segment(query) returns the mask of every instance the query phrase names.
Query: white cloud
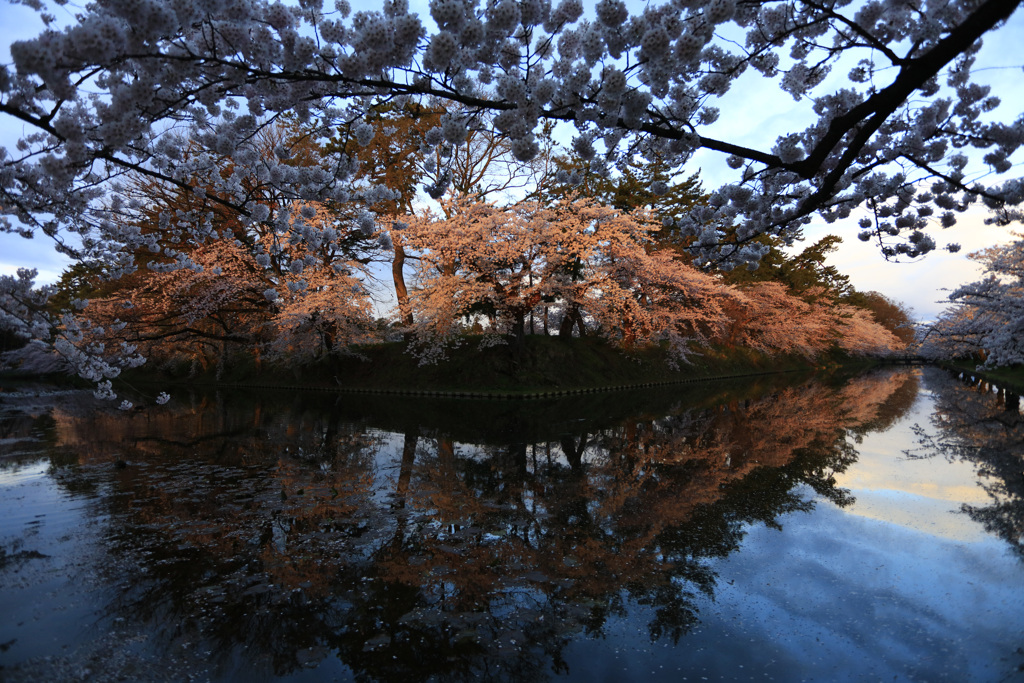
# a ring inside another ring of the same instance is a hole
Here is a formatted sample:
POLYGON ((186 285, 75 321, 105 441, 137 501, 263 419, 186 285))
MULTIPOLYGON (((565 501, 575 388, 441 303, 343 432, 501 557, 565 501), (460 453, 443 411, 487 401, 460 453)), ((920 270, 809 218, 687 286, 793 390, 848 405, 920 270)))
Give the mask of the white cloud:
POLYGON ((962 284, 979 278, 982 272, 978 264, 968 258, 969 254, 993 245, 1007 243, 1014 239, 1012 230, 1021 230, 1021 226, 999 227, 984 224, 985 212, 981 209, 964 214, 956 226, 947 230, 937 230, 933 233, 940 245, 954 241, 962 246, 961 251, 955 254, 938 250, 915 262, 895 263, 885 261, 875 244, 862 242, 856 238, 856 220, 834 225, 816 224, 805 231, 806 240, 798 249, 831 233, 843 237, 843 243, 838 250, 827 258, 827 263, 850 277, 851 283, 860 291, 877 291, 914 309, 915 318, 922 321, 933 320, 947 305, 947 292, 962 284))
POLYGON ((0 275, 14 275, 19 268, 34 268, 38 270, 37 284, 51 284, 57 281, 64 269, 73 263, 69 258, 55 251, 48 240, 34 239, 26 239, 16 235, 0 234, 0 275))

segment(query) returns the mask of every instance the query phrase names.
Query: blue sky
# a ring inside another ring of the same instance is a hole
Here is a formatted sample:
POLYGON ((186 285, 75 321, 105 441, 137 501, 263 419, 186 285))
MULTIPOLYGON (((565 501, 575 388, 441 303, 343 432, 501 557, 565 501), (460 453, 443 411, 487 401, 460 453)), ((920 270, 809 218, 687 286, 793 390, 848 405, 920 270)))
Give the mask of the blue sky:
MULTIPOLYGON (((984 225, 987 211, 979 208, 960 217, 959 224, 945 231, 936 224, 931 233, 940 247, 948 243, 959 243, 963 249, 957 254, 937 251, 914 263, 890 263, 885 261, 876 247, 858 240, 858 216, 829 225, 819 218, 805 232, 805 241, 797 249, 832 233, 844 238, 840 249, 829 258, 829 263, 848 275, 856 288, 863 291, 878 291, 913 308, 919 320, 933 319, 946 305, 946 290, 979 278, 981 270, 966 256, 981 249, 1013 240, 1012 231, 1024 231, 1020 224, 1003 228, 984 225)), ((810 100, 798 102, 760 77, 744 76, 717 105, 722 111, 721 118, 705 134, 769 152, 777 135, 798 130, 813 120, 810 100)), ((992 93, 1002 99, 1002 105, 992 114, 993 118, 1008 122, 1024 115, 1024 45, 1024 11, 1017 10, 1005 27, 987 36, 974 68, 975 81, 992 86, 992 93)), ((736 176, 725 164, 725 155, 701 149, 689 164, 691 172, 699 169, 705 188, 714 188, 736 176)), ((835 67, 823 86, 831 90, 840 88, 849 68, 835 67)), ((1021 175, 1024 157, 1018 152, 1011 175, 1021 175)), ((988 170, 980 164, 973 169, 988 170)))

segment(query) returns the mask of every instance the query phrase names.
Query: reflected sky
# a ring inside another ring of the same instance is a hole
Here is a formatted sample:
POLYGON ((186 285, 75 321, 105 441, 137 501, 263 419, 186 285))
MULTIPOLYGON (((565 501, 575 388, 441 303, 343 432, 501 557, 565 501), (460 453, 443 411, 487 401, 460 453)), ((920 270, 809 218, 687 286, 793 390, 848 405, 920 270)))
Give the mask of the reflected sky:
POLYGON ((845 510, 848 514, 859 515, 918 531, 955 540, 976 541, 985 531, 959 511, 962 504, 984 504, 989 498, 978 485, 975 465, 963 462, 937 462, 932 459, 909 458, 906 453, 919 448, 919 439, 913 428, 927 425, 935 407, 933 394, 926 391, 920 394, 909 411, 901 420, 884 431, 866 434, 857 444, 858 461, 837 477, 837 484, 851 491, 856 501, 845 510))
POLYGON ((17 399, 0 404, 1 471, 0 490, 0 678, 7 680, 112 680, 127 673, 150 680, 341 680, 382 681, 863 680, 1000 681, 1024 669, 1024 556, 1018 552, 1023 494, 998 454, 1024 449, 1019 413, 1008 414, 1001 397, 933 370, 894 370, 848 378, 791 376, 536 403, 355 400, 319 394, 181 394, 166 406, 123 413, 64 396, 17 399))
MULTIPOLYGON (((609 639, 622 642, 614 653, 612 674, 587 660, 608 664, 599 654, 600 642, 575 643, 568 658, 598 680, 891 680, 970 681, 1011 680, 1013 669, 1021 676, 1024 653, 1007 649, 1006 642, 1024 642, 1024 584, 1020 564, 1005 544, 960 510, 962 504, 985 505, 991 498, 979 484, 977 464, 937 457, 909 457, 907 451, 921 455, 921 436, 913 427, 928 427, 936 409, 934 393, 922 390, 907 413, 884 431, 869 432, 857 439, 858 460, 835 477, 838 485, 849 490, 856 500, 843 508, 819 499, 813 515, 794 513, 777 518, 778 529, 756 524, 748 528, 740 550, 714 565, 719 578, 713 598, 699 598, 700 624, 687 638, 687 655, 682 661, 672 647, 653 645, 642 635, 638 615, 611 624, 609 639)), ((939 382, 939 371, 926 370, 926 377, 939 382)), ((805 497, 815 499, 814 491, 804 490, 805 497)))
MULTIPOLYGON (((733 554, 718 567, 720 579, 714 599, 701 602, 701 627, 689 639, 686 673, 742 681, 741 667, 759 681, 774 674, 776 680, 889 680, 968 681, 998 680, 1005 675, 1012 653, 1006 642, 1020 642, 1023 605, 1020 568, 996 538, 977 538, 971 543, 936 538, 932 533, 855 515, 822 503, 813 516, 795 514, 781 520, 782 532, 762 527, 751 529, 740 552, 733 554)), ((666 653, 660 666, 673 659, 666 653)))

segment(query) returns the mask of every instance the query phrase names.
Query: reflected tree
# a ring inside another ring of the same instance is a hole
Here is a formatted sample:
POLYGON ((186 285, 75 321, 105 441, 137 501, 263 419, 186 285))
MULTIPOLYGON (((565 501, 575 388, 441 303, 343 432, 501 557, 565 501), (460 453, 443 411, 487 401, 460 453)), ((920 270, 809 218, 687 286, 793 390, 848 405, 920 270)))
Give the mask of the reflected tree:
POLYGON ((916 457, 940 457, 971 463, 977 470, 978 482, 992 500, 988 506, 963 504, 961 510, 991 533, 1006 541, 1017 555, 1024 561, 1024 478, 1021 473, 1021 463, 1024 458, 1024 418, 1020 411, 1018 395, 1011 390, 997 387, 968 373, 960 375, 936 371, 928 375, 928 386, 934 394, 936 407, 932 423, 936 434, 917 427, 920 448, 909 455, 916 457))
POLYGON ((362 680, 538 680, 567 671, 563 651, 573 640, 605 634, 610 619, 643 605, 651 609, 648 636, 678 640, 698 622, 701 599, 716 592, 715 560, 738 550, 750 525, 781 526, 785 515, 814 508, 806 487, 842 506, 849 498, 834 478, 854 460, 850 436, 891 413, 907 380, 905 374, 879 373, 833 388, 810 382, 757 394, 721 395, 696 405, 679 399, 599 425, 569 421, 528 439, 531 428, 503 413, 501 433, 469 442, 425 422, 397 432, 384 431, 314 395, 239 401, 199 396, 147 412, 54 411, 54 452, 77 453, 78 462, 57 467, 57 478, 70 492, 91 485, 89 507, 104 521, 110 559, 105 574, 115 590, 108 612, 155 631, 163 641, 213 650, 222 675, 231 677, 243 651, 248 671, 285 675, 336 656, 362 680))

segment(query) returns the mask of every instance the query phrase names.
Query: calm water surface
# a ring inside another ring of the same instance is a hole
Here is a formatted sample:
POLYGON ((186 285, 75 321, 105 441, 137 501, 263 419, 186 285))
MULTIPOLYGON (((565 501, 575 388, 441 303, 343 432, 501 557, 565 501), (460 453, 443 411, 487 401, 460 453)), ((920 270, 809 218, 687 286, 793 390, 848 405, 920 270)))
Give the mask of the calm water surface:
POLYGON ((1024 427, 1018 401, 993 387, 928 368, 879 371, 846 380, 791 377, 681 386, 668 391, 590 395, 553 402, 456 401, 317 394, 193 393, 180 389, 165 407, 134 396, 141 409, 122 413, 81 393, 7 389, 0 397, 0 680, 429 681, 830 680, 1008 681, 1024 679, 1024 427))

